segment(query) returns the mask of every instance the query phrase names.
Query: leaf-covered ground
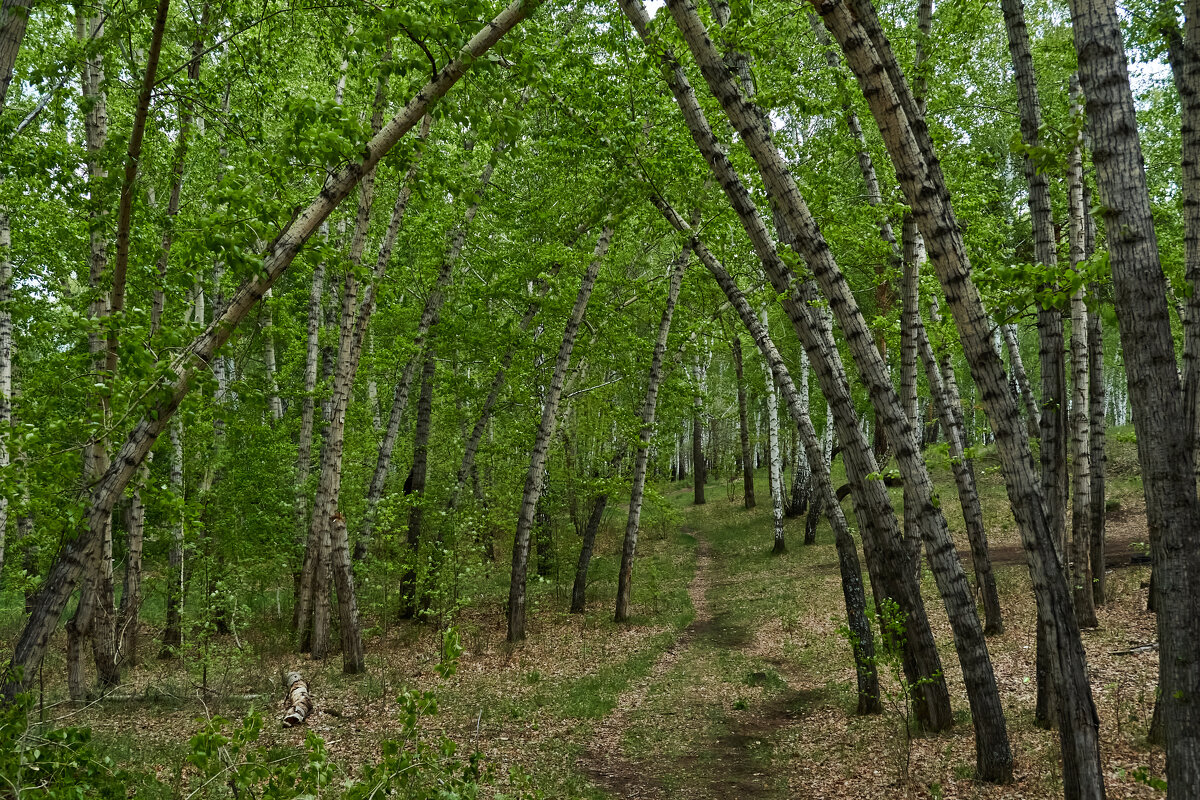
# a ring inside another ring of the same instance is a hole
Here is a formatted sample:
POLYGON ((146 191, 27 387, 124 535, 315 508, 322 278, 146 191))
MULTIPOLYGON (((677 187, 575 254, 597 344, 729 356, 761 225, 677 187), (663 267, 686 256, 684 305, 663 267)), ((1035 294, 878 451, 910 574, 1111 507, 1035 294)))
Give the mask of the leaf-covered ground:
MULTIPOLYGON (((1007 632, 989 640, 1016 758, 1015 782, 1003 787, 973 781, 973 736, 949 627, 930 576, 923 576, 927 601, 959 720, 951 733, 906 739, 900 705, 890 700, 884 715, 855 717, 849 646, 838 632, 844 615, 834 547, 824 525, 817 546, 803 547, 801 523, 789 524, 789 553, 772 557, 768 498, 752 513, 714 485, 708 505, 692 508, 687 487, 675 487, 666 498, 679 514, 643 535, 636 579, 636 617, 630 626, 610 622, 620 518, 618 505, 602 535, 587 615, 565 614, 573 538, 560 536, 561 576, 535 585, 530 641, 516 650, 505 645, 502 606, 504 552, 500 552, 487 599, 469 607, 456 622, 466 649, 456 675, 443 681, 435 671, 442 639, 432 626, 371 620, 367 676, 343 677, 338 658, 319 664, 292 654, 286 644, 286 607, 263 615, 235 641, 214 642, 206 676, 193 665, 155 660, 152 641, 118 697, 80 708, 61 701, 61 649, 46 667, 45 719, 92 727, 101 746, 119 762, 151 775, 132 790, 145 797, 174 797, 185 782, 187 742, 207 713, 236 718, 252 705, 271 713, 280 704, 279 673, 296 667, 309 677, 318 705, 308 727, 325 739, 332 758, 346 777, 379 757, 379 743, 399 729, 396 696, 403 686, 438 690, 441 712, 425 724, 484 754, 501 789, 515 767, 550 797, 745 798, 1024 798, 1062 795, 1056 736, 1033 725, 1034 610, 1028 575, 994 464, 985 457, 978 463, 1007 632)), ((1126 652, 1155 641, 1154 616, 1146 611, 1145 522, 1131 443, 1112 442, 1109 525, 1109 602, 1099 610, 1100 626, 1084 634, 1100 720, 1106 775, 1113 797, 1161 797, 1144 779, 1163 775, 1163 752, 1144 744, 1155 688, 1156 651, 1126 652)), ((267 727, 266 740, 283 754, 300 748, 305 732, 267 727)), ((955 496, 945 469, 936 469, 944 499, 955 496)), ((952 528, 961 532, 961 517, 945 502, 952 528)))

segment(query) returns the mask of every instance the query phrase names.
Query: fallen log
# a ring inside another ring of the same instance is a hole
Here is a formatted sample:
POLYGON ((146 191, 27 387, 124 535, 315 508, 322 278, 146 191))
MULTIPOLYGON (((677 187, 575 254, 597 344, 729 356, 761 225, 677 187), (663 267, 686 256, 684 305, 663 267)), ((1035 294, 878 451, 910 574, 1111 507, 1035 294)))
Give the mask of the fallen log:
POLYGON ((292 672, 287 674, 285 681, 287 692, 285 699, 285 713, 282 719, 283 727, 292 727, 303 724, 313 709, 313 702, 306 682, 298 672, 292 672))

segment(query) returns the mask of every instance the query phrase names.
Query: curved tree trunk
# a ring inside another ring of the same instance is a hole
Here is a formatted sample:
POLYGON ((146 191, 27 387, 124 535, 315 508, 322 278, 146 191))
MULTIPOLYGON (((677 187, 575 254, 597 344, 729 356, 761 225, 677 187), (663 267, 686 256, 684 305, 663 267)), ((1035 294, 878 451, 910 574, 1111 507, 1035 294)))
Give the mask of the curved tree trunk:
MULTIPOLYGON (((668 0, 667 6, 699 64, 707 83, 755 159, 769 194, 777 205, 783 238, 801 254, 836 315, 864 382, 868 385, 879 425, 885 426, 886 438, 904 478, 906 508, 911 507, 947 610, 972 710, 976 736, 977 771, 982 780, 1001 782, 1011 779, 1012 761, 1002 706, 982 629, 974 609, 966 577, 953 546, 947 526, 934 497, 931 479, 919 452, 912 423, 904 416, 883 360, 846 281, 771 138, 765 115, 742 97, 724 63, 718 57, 691 0, 668 0)), ((790 291, 793 284, 781 275, 771 276, 777 291, 790 291)))
POLYGON ((672 268, 666 303, 661 316, 657 337, 652 353, 646 393, 640 412, 641 423, 632 479, 631 497, 619 571, 615 618, 618 623, 627 621, 630 615, 632 576, 650 445, 653 432, 658 393, 664 373, 662 366, 669 333, 685 270, 691 257, 691 249, 686 247, 676 260, 672 268))
POLYGON ((1098 722, 1087 676, 1086 657, 1070 605, 1068 581, 1055 550, 1040 485, 1027 438, 999 356, 993 345, 992 329, 977 289, 970 278, 970 264, 929 133, 869 0, 852 0, 853 14, 844 0, 825 0, 817 7, 843 50, 875 118, 926 243, 934 267, 954 317, 971 371, 995 436, 1011 504, 1029 559, 1032 582, 1040 611, 1049 621, 1046 632, 1052 647, 1055 678, 1059 690, 1065 784, 1068 797, 1103 797, 1103 775, 1099 755, 1098 722))
MULTIPOLYGON (((849 628, 852 634, 852 648, 858 683, 858 714, 876 713, 881 710, 881 698, 875 666, 874 640, 866 610, 862 573, 855 544, 833 489, 824 449, 816 434, 802 399, 776 348, 734 280, 677 213, 659 197, 656 203, 673 226, 690 238, 689 244, 719 285, 754 340, 785 400, 785 404, 800 436, 817 489, 817 499, 830 507, 829 517, 834 533, 849 628)), ((906 618, 906 626, 912 625, 906 618)))
POLYGON ((916 342, 926 373, 932 400, 947 436, 951 470, 954 476, 971 552, 977 585, 982 596, 985 620, 985 635, 995 635, 1003 632, 1002 613, 989 553, 981 505, 971 463, 965 454, 964 437, 961 421, 953 409, 962 405, 955 386, 944 383, 934 352, 923 325, 918 317, 914 331, 916 342))
POLYGON ((551 382, 544 399, 541 420, 530 459, 514 540, 508 611, 507 639, 511 643, 523 641, 526 636, 526 581, 534 512, 541 493, 549 446, 553 437, 559 403, 576 336, 583 319, 601 264, 610 244, 613 233, 612 227, 606 224, 597 242, 592 260, 585 273, 570 316, 565 327, 563 339, 559 349, 551 382))
MULTIPOLYGON (((865 555, 876 597, 893 597, 901 607, 906 623, 905 671, 910 682, 921 687, 914 701, 916 718, 931 731, 949 727, 953 720, 941 665, 916 581, 911 554, 899 546, 900 534, 891 502, 881 482, 868 478, 879 469, 857 420, 845 373, 825 319, 799 298, 790 297, 782 303, 812 362, 822 393, 826 396, 841 439, 858 519, 862 523, 865 555)), ((651 47, 662 63, 664 75, 695 142, 737 214, 767 272, 789 285, 785 268, 749 194, 725 154, 720 149, 683 70, 672 54, 651 47)), ((638 0, 622 0, 622 9, 644 41, 648 41, 649 16, 638 0)), ((678 230, 682 221, 672 223, 678 230)))
POLYGON ((514 0, 465 44, 459 57, 450 62, 403 107, 381 131, 360 150, 364 160, 352 162, 328 177, 321 192, 290 222, 270 246, 261 270, 237 290, 221 315, 177 356, 168 373, 174 377, 161 383, 160 398, 131 430, 117 455, 92 488, 88 524, 78 537, 67 542, 49 571, 4 675, 3 696, 13 697, 24 688, 40 666, 50 638, 107 516, 157 439, 166 428, 199 370, 205 370, 218 350, 266 292, 291 264, 297 253, 337 205, 345 199, 365 174, 417 123, 431 105, 447 93, 475 61, 538 6, 531 0, 514 0))

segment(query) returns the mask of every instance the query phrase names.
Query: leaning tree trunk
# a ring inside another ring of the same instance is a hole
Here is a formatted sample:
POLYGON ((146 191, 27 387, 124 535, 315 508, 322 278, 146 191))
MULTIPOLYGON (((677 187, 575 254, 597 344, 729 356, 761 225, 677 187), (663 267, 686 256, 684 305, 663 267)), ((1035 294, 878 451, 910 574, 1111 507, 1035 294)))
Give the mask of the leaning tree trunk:
POLYGON ((914 333, 921 359, 924 365, 932 399, 947 438, 951 468, 955 481, 971 551, 977 586, 982 596, 985 620, 985 635, 995 635, 1003 632, 1002 613, 989 553, 981 505, 971 463, 965 454, 964 433, 961 422, 954 409, 962 405, 956 387, 944 381, 935 355, 922 322, 918 316, 914 333))
MULTIPOLYGON (((825 452, 808 415, 805 398, 801 398, 776 348, 734 280, 677 213, 661 197, 654 200, 674 228, 689 236, 689 244, 724 292, 758 347, 784 397, 786 406, 800 436, 817 488, 817 497, 830 507, 829 517, 834 531, 846 609, 858 682, 858 714, 876 713, 882 709, 875 663, 874 640, 866 610, 862 573, 855 545, 836 497, 829 473, 825 452)), ((860 444, 867 453, 865 440, 860 444)))
POLYGON ((433 385, 436 368, 436 351, 431 341, 427 346, 423 363, 413 442, 413 463, 405 488, 411 500, 407 532, 408 557, 398 585, 401 618, 410 619, 415 616, 418 608, 418 564, 424 516, 423 499, 428 474, 428 447, 431 431, 433 385))
MULTIPOLYGON (((1070 260, 1079 285, 1071 295, 1071 330, 1072 402, 1071 406, 1073 475, 1072 495, 1072 527, 1073 597, 1076 616, 1081 627, 1095 627, 1098 623, 1095 610, 1090 559, 1092 539, 1090 530, 1091 518, 1091 475, 1088 336, 1088 311, 1085 304, 1086 284, 1081 275, 1085 258, 1086 216, 1083 188, 1082 131, 1079 131, 1068 159, 1070 260)), ((1074 114, 1082 118, 1082 105, 1077 76, 1071 76, 1071 99, 1074 114)))
MULTIPOLYGON (((866 559, 876 597, 892 597, 900 606, 906 620, 904 666, 909 681, 921 688, 913 699, 917 718, 927 729, 940 730, 953 724, 949 698, 940 662, 911 564, 911 554, 899 546, 900 534, 891 502, 881 482, 869 479, 879 468, 858 424, 845 372, 825 319, 805 303, 789 296, 784 307, 813 364, 822 391, 830 405, 845 451, 845 458, 858 518, 862 524, 866 559)), ((780 276, 786 271, 759 212, 727 156, 715 145, 716 139, 681 66, 669 51, 661 51, 649 37, 650 18, 638 0, 622 0, 623 11, 663 66, 663 74, 697 146, 742 222, 759 259, 773 273, 780 276)), ((679 230, 683 220, 671 222, 679 230)))
POLYGON ((216 350, 223 345, 264 294, 288 268, 301 248, 338 204, 348 196, 366 172, 370 170, 468 70, 469 66, 536 8, 537 2, 515 0, 464 45, 460 56, 449 63, 420 90, 372 140, 356 152, 364 154, 363 161, 354 160, 328 177, 321 192, 286 225, 269 249, 261 268, 236 291, 221 315, 176 357, 166 378, 154 386, 150 396, 159 397, 129 433, 122 448, 92 488, 87 524, 76 538, 67 541, 49 572, 5 672, 3 694, 11 698, 24 689, 41 664, 51 636, 107 516, 157 439, 166 428, 199 370, 207 370, 216 350))
MULTIPOLYGON (((320 463, 320 475, 315 498, 305 561, 314 568, 302 574, 298 623, 302 649, 307 644, 314 658, 323 658, 327 652, 329 628, 330 577, 349 570, 349 563, 339 560, 343 551, 348 551, 348 545, 336 541, 346 525, 337 523, 345 432, 345 418, 367 328, 373 308, 373 292, 369 289, 358 307, 358 280, 355 274, 362 262, 375 194, 375 172, 370 169, 361 180, 354 228, 349 243, 332 392, 320 463), (313 625, 309 628, 309 607, 311 603, 313 625)), ((388 79, 385 73, 377 79, 371 127, 377 133, 382 127, 388 79)), ((339 612, 343 620, 356 618, 355 599, 338 591, 339 612)), ((344 670, 349 673, 361 672, 361 664, 352 663, 354 655, 362 649, 361 642, 344 655, 344 670)), ((374 277, 376 287, 385 275, 387 258, 377 262, 374 277)), ((353 575, 341 574, 335 579, 339 585, 353 586, 353 575)), ((362 637, 355 624, 355 630, 342 632, 343 636, 362 637)))
POLYGON ((741 342, 739 336, 735 333, 732 338, 731 343, 735 372, 738 403, 739 433, 744 495, 744 507, 748 510, 754 508, 756 504, 754 489, 754 472, 751 454, 747 412, 747 396, 745 383, 741 342))
POLYGON ((1041 423, 1041 417, 1028 375, 1025 370, 1017 334, 1017 326, 1013 323, 1003 323, 1000 327, 1006 349, 1008 353, 1012 374, 1027 414, 1028 437, 1032 440, 1040 437, 1041 423))
MULTIPOLYGON (((772 553, 778 555, 786 552, 784 533, 783 498, 783 484, 780 452, 778 403, 775 385, 768 368, 764 364, 764 371, 768 429, 768 471, 772 503, 774 540, 772 553)), ((767 311, 763 309, 761 313, 761 321, 764 331, 769 331, 767 311)))
MULTIPOLYGON (((1115 292, 1114 297, 1127 373, 1145 495, 1157 597, 1160 705, 1167 752, 1167 788, 1169 798, 1200 797, 1200 649, 1200 506, 1196 497, 1192 441, 1179 434, 1179 422, 1188 418, 1187 397, 1179 382, 1167 300, 1167 288, 1159 257, 1120 23, 1112 0, 1074 0, 1071 4, 1081 83, 1085 95, 1100 202, 1105 221, 1115 292)), ((1200 25, 1195 13, 1189 13, 1188 27, 1200 25)))
MULTIPOLYGON (((607 488, 601 491, 593 500, 592 507, 582 533, 582 540, 572 590, 572 595, 570 613, 583 613, 586 609, 586 593, 590 564, 594 551, 594 545, 610 496, 607 488)), ((623 444, 610 463, 610 472, 613 476, 618 473, 627 451, 623 444)))
MULTIPOLYGON (((1039 355, 1042 385, 1040 452, 1044 500, 1053 538, 1064 566, 1067 558, 1066 524, 1067 480, 1067 405, 1062 312, 1056 307, 1047 303, 1038 308, 1039 355)), ((1017 86, 1022 140, 1027 150, 1023 159, 1034 238, 1035 259, 1051 274, 1056 270, 1057 256, 1048 179, 1032 158, 1032 149, 1040 146, 1042 117, 1028 33, 1023 11, 1023 0, 1001 0, 1017 86)), ((1050 669, 1049 641, 1046 630, 1049 623, 1043 612, 1038 619, 1037 655, 1038 667, 1036 718, 1045 725, 1054 717, 1051 685, 1041 679, 1050 669)))
POLYGON ((613 235, 613 228, 606 224, 597 242, 592 260, 585 273, 570 316, 565 327, 563 339, 559 349, 551 382, 544 399, 540 424, 530 458, 514 541, 508 610, 507 640, 511 643, 521 642, 526 637, 526 580, 534 513, 542 488, 549 446, 553 437, 559 403, 576 336, 583 319, 600 267, 613 235))
MULTIPOLYGON (((863 380, 868 384, 878 424, 885 426, 886 438, 904 478, 906 508, 912 507, 949 618, 973 713, 979 778, 1000 783, 1011 778, 1012 760, 1002 706, 982 629, 974 608, 966 578, 934 495, 932 483, 917 446, 914 427, 904 415, 886 367, 846 281, 781 156, 771 141, 766 115, 743 98, 709 38, 691 0, 668 0, 668 9, 697 60, 707 83, 755 160, 770 196, 777 205, 783 239, 801 254, 840 323, 863 380)), ((770 275, 777 292, 795 291, 786 275, 770 275)))
POLYGON ((1045 633, 1052 644, 1055 683, 1058 691, 1065 787, 1068 797, 1103 797, 1103 774, 1099 754, 1098 723, 1087 674, 1086 658, 1071 607, 1067 576, 1056 553, 1039 480, 1026 433, 999 356, 994 347, 991 325, 970 274, 970 263, 928 129, 869 0, 851 0, 852 13, 844 0, 825 0, 817 7, 843 50, 875 118, 926 243, 934 268, 955 318, 967 360, 992 426, 1012 508, 1027 552, 1033 587, 1040 611, 1050 620, 1045 633))
POLYGON ((664 373, 662 366, 673 315, 680 291, 683 275, 691 256, 691 249, 686 247, 673 264, 666 301, 652 354, 646 394, 641 407, 639 437, 634 466, 630 503, 619 571, 615 618, 618 623, 627 621, 630 615, 632 576, 640 519, 650 442, 653 432, 658 392, 664 373))

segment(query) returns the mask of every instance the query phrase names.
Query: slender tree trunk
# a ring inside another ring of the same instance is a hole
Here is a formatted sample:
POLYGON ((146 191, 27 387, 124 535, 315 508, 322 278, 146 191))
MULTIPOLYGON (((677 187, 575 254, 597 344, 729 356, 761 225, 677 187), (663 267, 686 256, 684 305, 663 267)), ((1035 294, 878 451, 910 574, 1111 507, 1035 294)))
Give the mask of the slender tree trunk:
POLYGON ((407 530, 408 558, 399 583, 401 618, 413 618, 419 608, 418 591, 418 564, 424 515, 423 500, 428 468, 428 446, 431 430, 433 384, 436 367, 436 356, 434 347, 431 342, 427 347, 423 363, 413 443, 413 461, 409 478, 406 484, 406 493, 413 498, 410 510, 407 530))
MULTIPOLYGON (((1062 314, 1058 308, 1045 305, 1038 308, 1039 355, 1042 385, 1040 424, 1042 482, 1047 514, 1053 538, 1063 565, 1067 564, 1066 513, 1068 487, 1067 470, 1067 401, 1062 314)), ((1040 146, 1041 111, 1028 33, 1023 11, 1023 0, 1002 0, 1010 53, 1017 84, 1022 139, 1027 149, 1040 146)), ((1030 153, 1023 157, 1034 238, 1035 259, 1051 273, 1056 269, 1057 257, 1048 180, 1047 175, 1037 167, 1030 153)), ((1036 718, 1045 725, 1055 716, 1050 686, 1039 681, 1036 718)), ((1049 666, 1050 656, 1044 649, 1052 644, 1044 632, 1038 636, 1038 660, 1049 666)), ((1044 629, 1049 624, 1043 613, 1037 623, 1044 629)), ((1039 676, 1049 670, 1044 668, 1038 671, 1039 676)))
MULTIPOLYGON (((1089 429, 1092 464, 1090 495, 1090 527, 1091 537, 1090 558, 1093 576, 1093 596, 1096 605, 1104 605, 1106 598, 1105 535, 1106 513, 1106 457, 1105 442, 1106 430, 1103 334, 1101 316, 1098 310, 1088 316, 1089 386, 1089 400, 1090 422, 1089 429)), ((1100 302, 1098 283, 1093 282, 1089 289, 1094 305, 1098 309, 1100 302)))
MULTIPOLYGON (((652 354, 646 393, 641 407, 639 437, 634 466, 630 503, 619 571, 615 618, 616 622, 625 622, 630 618, 632 576, 639 528, 650 442, 653 432, 658 393, 664 375, 663 360, 675 308, 679 296, 683 275, 691 256, 691 248, 684 249, 673 265, 666 301, 652 354)), ((739 380, 739 392, 743 388, 739 380)))
MULTIPOLYGON (((96 521, 91 531, 96 541, 86 551, 92 561, 86 565, 90 576, 81 587, 79 604, 68 630, 68 673, 72 699, 81 699, 86 696, 83 640, 90 635, 99 684, 103 687, 115 685, 121 681, 115 658, 115 608, 113 594, 111 554, 112 550, 111 507, 107 516, 96 521)), ((94 53, 85 58, 81 76, 81 86, 85 109, 84 124, 91 209, 89 213, 89 283, 92 295, 89 314, 94 319, 107 317, 115 288, 105 291, 104 286, 109 270, 107 227, 102 187, 109 177, 101 156, 107 137, 107 111, 102 55, 94 53)), ((84 477, 87 484, 94 481, 109 468, 105 439, 100 434, 86 446, 84 457, 84 477)), ((108 345, 97 328, 88 334, 89 348, 94 370, 104 384, 111 385, 113 374, 108 365, 108 345)), ((98 7, 94 16, 85 17, 83 8, 77 10, 77 39, 82 43, 103 35, 104 8, 98 7)), ((105 428, 109 419, 109 403, 105 396, 97 396, 96 401, 105 428)))
MULTIPOLYGON (((264 301, 263 310, 264 364, 267 378, 268 408, 270 419, 273 425, 282 421, 283 415, 283 406, 278 390, 273 317, 269 302, 264 301)), ((269 291, 266 296, 269 301, 270 295, 269 291)))
MULTIPOLYGON (((876 713, 882 709, 875 666, 874 640, 866 610, 862 573, 854 542, 835 495, 824 450, 806 411, 806 407, 777 350, 732 277, 712 255, 691 229, 672 208, 659 198, 655 201, 673 226, 690 238, 689 244, 724 292, 758 347, 784 397, 786 406, 800 436, 817 489, 817 499, 830 506, 829 518, 834 532, 849 627, 852 633, 852 647, 858 682, 858 714, 876 713)), ((911 627, 912 621, 906 616, 906 628, 911 627)), ((935 678, 922 688, 937 683, 935 678)), ((861 447, 869 454, 864 440, 861 447)))
MULTIPOLYGON (((707 83, 756 161, 769 194, 777 205, 784 240, 801 254, 837 316, 862 377, 869 387, 878 423, 886 427, 886 438, 904 478, 906 507, 912 507, 951 625, 972 709, 976 735, 977 770, 981 779, 1000 783, 1011 779, 1012 759, 1003 712, 987 647, 965 576, 934 495, 932 483, 917 447, 913 424, 905 418, 885 365, 846 281, 771 138, 766 117, 742 97, 723 62, 717 56, 691 0, 668 0, 667 6, 699 64, 707 83)), ((793 283, 778 274, 776 291, 792 291, 793 283)))
POLYGON ((542 488, 549 446, 552 440, 557 417, 558 406, 576 336, 583 319, 600 267, 612 238, 613 230, 607 223, 597 242, 593 257, 585 273, 560 345, 551 382, 544 400, 540 424, 531 455, 517 525, 514 543, 508 609, 508 642, 515 643, 524 640, 526 633, 526 580, 534 513, 542 488))
POLYGON ((1039 612, 1052 622, 1045 631, 1053 646, 1054 675, 1059 693, 1064 782, 1068 797, 1103 797, 1103 775, 1099 755, 1098 722, 1088 680, 1085 654, 1070 604, 1068 580, 1056 553, 1030 446, 993 341, 991 325, 970 275, 970 264, 928 129, 869 0, 851 0, 853 14, 844 0, 823 0, 817 8, 842 48, 870 106, 928 249, 936 272, 956 321, 967 359, 994 433, 1011 503, 1028 557, 1039 612))
MULTIPOLYGON (((784 517, 783 512, 784 496, 780 452, 778 402, 774 381, 768 368, 764 364, 768 429, 768 470, 772 501, 774 540, 772 553, 778 555, 787 551, 784 536, 784 517)), ((764 331, 769 331, 767 311, 763 309, 761 313, 761 321, 764 331)))
POLYGON ((744 505, 747 510, 754 508, 756 504, 754 485, 754 466, 751 454, 747 412, 747 396, 745 384, 741 340, 735 333, 731 341, 737 388, 739 423, 739 433, 744 495, 744 505))
POLYGON ((65 543, 60 555, 49 571, 5 673, 3 694, 10 698, 22 690, 41 663, 49 641, 104 520, 177 409, 198 370, 206 369, 214 354, 291 263, 302 246, 337 205, 345 199, 365 174, 418 122, 431 104, 442 98, 476 60, 526 17, 538 4, 529 0, 515 0, 464 45, 461 56, 450 62, 419 91, 375 137, 357 152, 365 154, 362 162, 355 160, 328 177, 321 192, 287 224, 267 253, 261 270, 239 288, 221 315, 177 356, 168 374, 174 377, 159 384, 158 400, 132 429, 118 454, 92 488, 88 524, 81 535, 65 543))
MULTIPOLYGON (((1091 532, 1091 472, 1088 335, 1088 311, 1085 303, 1086 283, 1082 280, 1070 299, 1071 328, 1072 402, 1071 406, 1073 475, 1072 521, 1073 597, 1076 616, 1080 627, 1095 627, 1098 623, 1095 609, 1090 559, 1092 539, 1091 532)), ((1082 132, 1079 132, 1068 159, 1070 259, 1073 271, 1080 273, 1085 259, 1086 219, 1083 186, 1082 132)), ((1082 101, 1077 76, 1071 76, 1071 98, 1073 113, 1082 118, 1082 101)))
MULTIPOLYGON (((609 500, 609 492, 605 488, 593 500, 591 511, 583 529, 580 553, 577 562, 570 609, 570 613, 583 613, 586 609, 586 593, 589 569, 594 550, 595 540, 609 500)), ((610 474, 617 474, 626 454, 626 448, 622 446, 610 463, 610 474)))
POLYGON ((917 386, 917 364, 918 358, 917 329, 921 324, 919 305, 919 271, 925 256, 923 243, 915 222, 910 212, 905 214, 902 225, 903 257, 901 334, 900 397, 905 414, 914 426, 919 425, 917 386))
POLYGON ((1200 401, 1200 54, 1196 49, 1200 44, 1200 8, 1188 3, 1185 7, 1185 25, 1182 34, 1176 27, 1174 6, 1170 11, 1171 24, 1164 26, 1170 64, 1181 107, 1181 168, 1182 174, 1185 276, 1191 291, 1181 320, 1184 328, 1183 367, 1185 412, 1194 442, 1194 458, 1200 464, 1200 411, 1196 406, 1200 401))
POLYGON ((955 386, 944 381, 924 327, 918 316, 914 332, 917 346, 926 371, 932 401, 937 410, 947 435, 951 470, 954 476, 971 552, 977 585, 983 600, 986 636, 1003 633, 1002 613, 989 553, 981 505, 971 461, 966 457, 961 420, 956 415, 954 409, 962 405, 955 386))
POLYGON ((692 407, 692 469, 694 490, 693 495, 693 505, 702 505, 706 503, 705 488, 707 480, 707 466, 703 446, 703 427, 702 423, 703 401, 703 370, 698 360, 693 371, 696 383, 692 407))
MULTIPOLYGON (((789 296, 783 305, 814 366, 821 389, 834 411, 832 415, 846 450, 846 462, 858 518, 863 525, 865 554, 873 586, 887 589, 875 592, 876 597, 890 596, 898 602, 906 620, 905 670, 909 680, 920 688, 914 700, 916 718, 928 729, 941 730, 953 724, 948 694, 937 652, 911 564, 911 554, 898 547, 900 534, 889 498, 881 482, 868 479, 879 468, 858 425, 845 372, 825 319, 810 306, 789 296)), ((670 53, 650 47, 662 63, 664 75, 696 144, 736 212, 767 272, 781 278, 786 272, 765 225, 743 183, 726 156, 720 149, 681 66, 670 53)), ((649 41, 649 16, 638 0, 622 0, 621 7, 645 43, 649 41)), ((682 231, 682 219, 671 223, 682 231)))
POLYGON ((1041 417, 1030 381, 1025 370, 1021 354, 1016 325, 1012 323, 1007 323, 1000 326, 1014 380, 1027 413, 1028 436, 1032 440, 1040 438, 1041 422, 1041 417))
MULTIPOLYGON (((795 451, 792 491, 785 509, 785 516, 789 518, 798 517, 806 512, 813 498, 812 485, 812 470, 806 458, 801 458, 799 452, 795 451)), ((807 417, 809 413, 809 374, 810 368, 807 352, 801 347, 798 360, 799 383, 797 387, 802 412, 807 417)), ((810 539, 806 531, 804 545, 815 544, 815 539, 810 539)))
POLYGON ((182 618, 184 595, 184 492, 183 461, 184 455, 182 419, 176 418, 170 426, 171 459, 170 464, 170 486, 180 506, 171 526, 171 540, 168 558, 168 574, 166 580, 166 623, 162 637, 162 647, 159 658, 171 658, 176 656, 182 644, 182 618))
MULTIPOLYGON (((1180 419, 1187 419, 1189 399, 1179 381, 1167 301, 1167 288, 1159 258, 1120 24, 1112 0, 1073 0, 1071 5, 1082 87, 1087 101, 1088 126, 1093 144, 1100 205, 1104 210, 1118 319, 1132 403, 1149 525, 1157 602, 1160 704, 1167 751, 1168 798, 1200 797, 1200 650, 1200 510, 1196 495, 1192 441, 1178 435, 1180 419)), ((1193 7, 1189 6, 1188 29, 1200 24, 1193 7)))

